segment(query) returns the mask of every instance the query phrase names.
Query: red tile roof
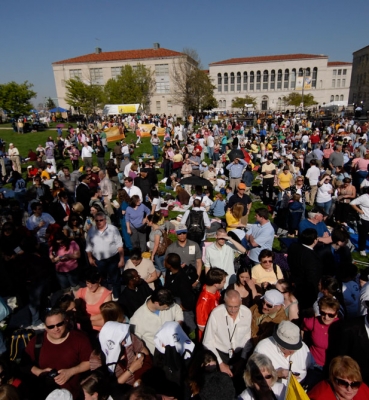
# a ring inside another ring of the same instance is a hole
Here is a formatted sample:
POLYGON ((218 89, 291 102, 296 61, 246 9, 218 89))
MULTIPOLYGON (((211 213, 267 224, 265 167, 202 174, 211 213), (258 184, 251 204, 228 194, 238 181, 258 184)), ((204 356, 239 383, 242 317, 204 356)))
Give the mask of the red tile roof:
POLYGON ((349 62, 333 61, 332 62, 328 62, 328 67, 338 66, 349 65, 353 65, 351 64, 353 63, 349 62))
POLYGON ((277 61, 300 60, 302 59, 323 58, 328 58, 324 55, 302 54, 289 54, 285 55, 260 56, 240 58, 234 58, 216 62, 209 64, 212 65, 233 64, 246 63, 266 62, 277 61))
POLYGON ((178 52, 171 50, 163 48, 157 49, 147 49, 131 50, 117 51, 96 53, 92 53, 68 59, 55 62, 53 64, 85 63, 94 62, 112 61, 135 60, 152 58, 173 57, 183 55, 183 53, 178 52))

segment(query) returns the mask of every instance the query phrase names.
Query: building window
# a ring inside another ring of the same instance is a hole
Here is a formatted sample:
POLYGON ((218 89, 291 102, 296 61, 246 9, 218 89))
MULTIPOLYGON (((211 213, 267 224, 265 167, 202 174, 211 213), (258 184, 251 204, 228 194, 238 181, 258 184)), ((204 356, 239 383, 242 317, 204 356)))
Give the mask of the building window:
POLYGON ((156 84, 156 92, 159 93, 169 93, 170 91, 170 86, 169 81, 157 81, 156 84))
POLYGON ((243 91, 247 91, 248 89, 248 77, 247 72, 244 72, 243 75, 243 91))
POLYGON ((340 101, 343 101, 344 99, 344 95, 340 95, 340 101))
POLYGON ((317 74, 318 70, 317 67, 314 67, 312 75, 312 88, 316 88, 317 78, 317 74))
POLYGON ((288 89, 289 87, 289 69, 286 69, 284 75, 284 89, 288 89))
POLYGON ((291 74, 291 82, 290 87, 291 89, 295 89, 296 83, 296 69, 292 69, 291 74))
POLYGON ((226 109, 226 100, 223 100, 223 108, 226 109))
POLYGON ((255 78, 254 73, 252 70, 250 73, 250 91, 254 91, 254 84, 255 78))
POLYGON ((111 75, 113 79, 115 79, 120 75, 122 67, 112 67, 111 70, 111 75))
POLYGON ((75 79, 82 78, 82 70, 80 69, 71 69, 70 71, 69 69, 70 79, 75 79))
POLYGON ((305 76, 310 76, 311 74, 311 70, 308 66, 308 68, 306 68, 305 72, 305 76))
POLYGON ((299 70, 298 76, 301 77, 303 76, 303 70, 301 67, 299 70))
POLYGON ((333 69, 333 76, 336 76, 337 74, 337 70, 335 69, 333 69))
POLYGON ((236 80, 237 86, 237 91, 241 91, 241 73, 239 72, 237 72, 237 82, 236 80))
POLYGON ((341 85, 341 80, 339 79, 337 79, 337 87, 340 87, 341 85))
POLYGON ((339 101, 339 96, 337 94, 335 97, 335 101, 339 101))
POLYGON ((155 67, 155 75, 158 76, 164 76, 169 75, 169 69, 168 64, 156 64, 155 67))
POLYGON ((91 68, 90 70, 90 74, 91 82, 94 84, 103 84, 102 79, 103 81, 103 72, 102 68, 91 68))
POLYGON ((168 111, 171 111, 172 109, 172 101, 168 100, 170 101, 167 101, 167 105, 168 111))
POLYGON ((347 69, 343 69, 343 75, 346 75, 347 73, 347 69))
POLYGON ((227 92, 228 92, 228 73, 224 73, 224 91, 227 92))
POLYGON ((342 74, 342 70, 340 68, 338 71, 338 75, 341 75, 342 74))
POLYGON ((261 88, 261 72, 259 71, 257 71, 256 86, 256 90, 260 90, 261 88))
POLYGON ((235 88, 235 76, 233 72, 230 75, 230 91, 233 92, 234 92, 235 88))
POLYGON ((334 79, 332 79, 332 88, 335 88, 336 80, 334 79))
POLYGON ((342 87, 345 87, 345 81, 347 80, 343 79, 342 80, 342 87))
POLYGON ((219 72, 217 76, 218 80, 217 78, 218 88, 218 92, 221 92, 222 90, 222 76, 219 72))
POLYGON ((267 70, 264 70, 263 75, 263 90, 268 90, 269 74, 267 70))
POLYGON ((330 102, 333 102, 334 100, 334 95, 331 95, 330 100, 330 102))
POLYGON ((277 80, 277 89, 282 89, 282 78, 283 74, 281 68, 279 71, 278 69, 277 80))
POLYGON ((156 108, 157 112, 160 112, 161 110, 161 102, 160 101, 156 101, 156 108))
POLYGON ((275 89, 275 70, 272 70, 271 73, 271 78, 270 89, 273 90, 275 89))

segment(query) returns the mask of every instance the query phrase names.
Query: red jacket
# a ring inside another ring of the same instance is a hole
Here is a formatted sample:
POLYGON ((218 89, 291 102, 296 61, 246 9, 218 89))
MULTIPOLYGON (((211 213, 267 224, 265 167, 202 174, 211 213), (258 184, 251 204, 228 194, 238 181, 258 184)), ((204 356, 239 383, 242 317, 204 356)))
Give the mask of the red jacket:
MULTIPOLYGON (((312 400, 337 400, 337 399, 330 385, 327 381, 322 381, 313 388, 312 390, 308 392, 308 397, 312 400)), ((363 382, 353 400, 365 400, 369 399, 369 387, 363 382)))

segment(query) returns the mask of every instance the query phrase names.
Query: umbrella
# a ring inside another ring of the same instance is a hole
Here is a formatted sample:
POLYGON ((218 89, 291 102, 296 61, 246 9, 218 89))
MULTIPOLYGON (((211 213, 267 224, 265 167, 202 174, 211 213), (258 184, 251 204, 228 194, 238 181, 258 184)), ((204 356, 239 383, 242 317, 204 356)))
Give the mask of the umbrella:
POLYGON ((55 126, 57 127, 55 128, 64 128, 64 124, 59 124, 55 126))
POLYGON ((181 185, 185 185, 202 186, 202 187, 206 186, 207 188, 211 188, 213 187, 212 183, 208 180, 204 178, 202 178, 194 175, 189 177, 181 179, 180 183, 181 185))
POLYGON ((360 107, 358 107, 354 110, 357 111, 362 111, 362 108, 360 107))
POLYGON ((244 155, 242 151, 238 149, 232 149, 228 154, 229 159, 232 163, 236 158, 244 159, 244 155))
POLYGON ((57 108, 50 109, 49 112, 54 113, 60 113, 67 112, 67 110, 63 108, 59 107, 55 107, 57 108))

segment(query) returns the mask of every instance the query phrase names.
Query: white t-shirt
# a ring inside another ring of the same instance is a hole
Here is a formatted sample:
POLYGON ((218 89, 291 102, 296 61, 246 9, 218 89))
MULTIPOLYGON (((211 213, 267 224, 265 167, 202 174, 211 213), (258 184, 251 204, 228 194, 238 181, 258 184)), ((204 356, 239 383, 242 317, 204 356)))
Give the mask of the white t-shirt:
POLYGON ((214 137, 210 136, 208 136, 207 141, 207 146, 210 147, 214 147, 214 137))
POLYGON ((310 187, 311 186, 316 186, 319 180, 320 176, 320 170, 314 165, 315 166, 311 166, 307 171, 306 176, 309 180, 310 187))
POLYGON ((328 193, 334 189, 330 183, 323 183, 323 185, 319 187, 318 188, 316 202, 319 203, 325 203, 331 200, 332 198, 332 194, 330 193, 328 193))
MULTIPOLYGON (((283 400, 285 399, 286 387, 283 383, 277 381, 271 388, 277 400, 283 400)), ((238 400, 251 400, 255 399, 255 398, 248 388, 245 390, 239 395, 238 400)))
POLYGON ((152 205, 156 205, 155 211, 160 211, 162 202, 164 200, 160 197, 158 198, 154 198, 152 201, 152 205))

